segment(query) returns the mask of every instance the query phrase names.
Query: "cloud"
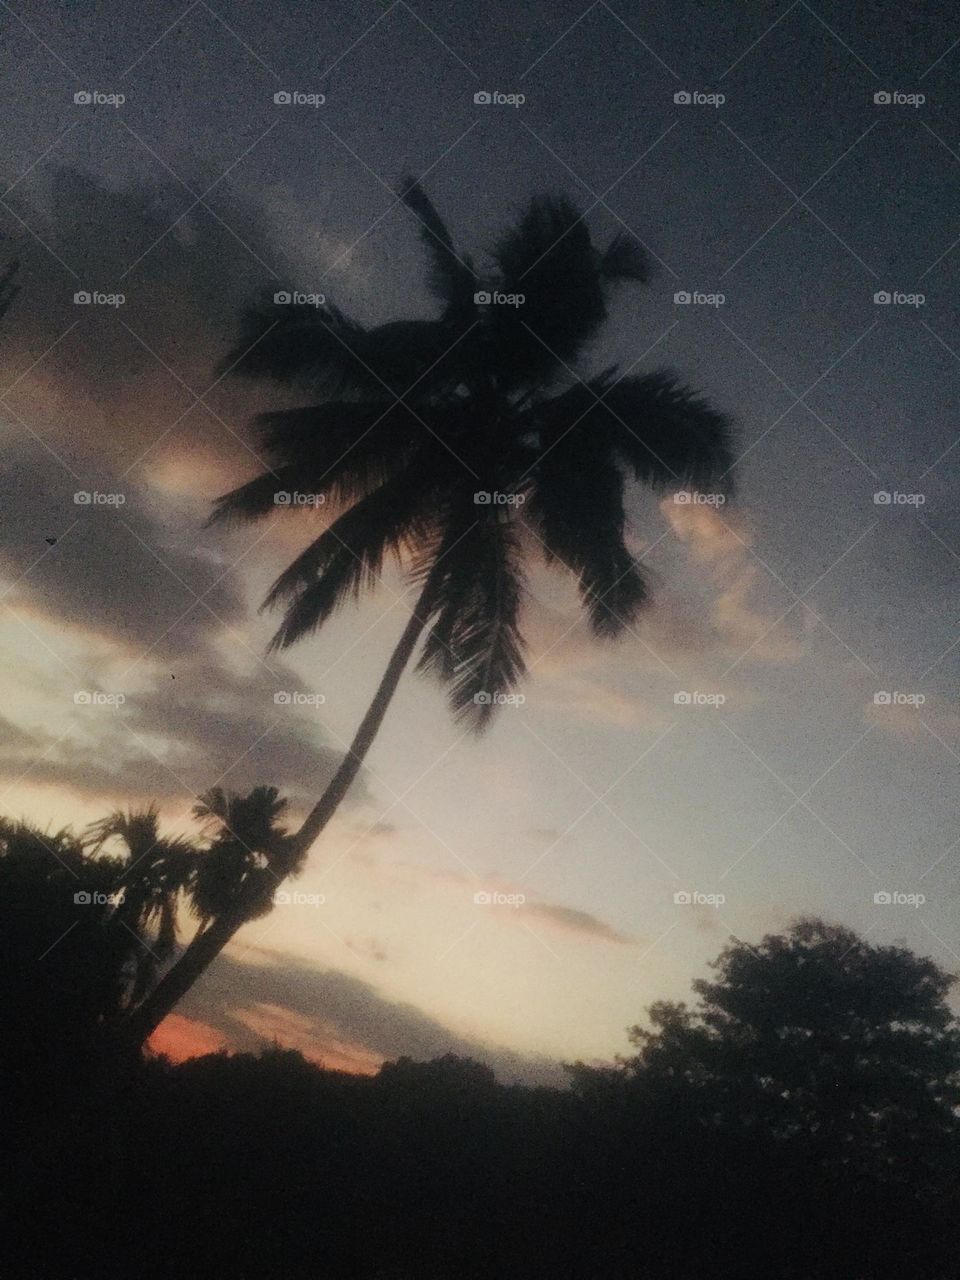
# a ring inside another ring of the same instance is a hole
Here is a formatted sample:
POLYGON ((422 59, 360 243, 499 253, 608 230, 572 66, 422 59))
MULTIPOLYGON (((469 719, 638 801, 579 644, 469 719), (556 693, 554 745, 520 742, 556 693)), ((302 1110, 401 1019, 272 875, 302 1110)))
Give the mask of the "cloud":
POLYGON ((546 682, 534 697, 537 706, 569 714, 589 723, 614 726, 626 729, 642 727, 657 728, 666 723, 665 717, 648 703, 637 695, 622 692, 610 684, 569 673, 563 680, 546 682))
POLYGON ((751 660, 786 666, 797 661, 806 653, 806 633, 793 630, 796 625, 781 617, 783 607, 767 608, 755 602, 766 580, 751 556, 752 533, 742 516, 722 512, 715 507, 677 503, 668 498, 661 503, 661 508, 675 534, 688 549, 693 561, 707 569, 713 596, 706 609, 707 633, 701 638, 706 647, 708 634, 712 645, 735 657, 748 656, 751 660))
MULTIPOLYGON (((274 703, 274 692, 298 683, 282 664, 273 663, 273 672, 258 664, 253 671, 235 670, 211 650, 201 649, 193 658, 178 661, 175 672, 159 670, 139 692, 129 692, 123 705, 75 705, 71 692, 63 719, 71 725, 66 735, 16 726, 0 745, 0 777, 15 781, 28 770, 31 783, 54 785, 119 803, 152 799, 184 802, 217 783, 242 792, 259 783, 275 784, 301 808, 311 804, 327 784, 343 755, 330 746, 320 721, 291 706, 274 703)), ((360 778, 349 803, 361 802, 366 794, 360 778)))
POLYGON ((265 963, 241 963, 225 953, 183 1001, 182 1015, 222 1034, 231 1050, 259 1051, 277 1040, 331 1066, 338 1062, 344 1069, 370 1071, 383 1061, 406 1055, 421 1061, 454 1052, 489 1064, 505 1082, 562 1085, 566 1078, 559 1064, 545 1057, 528 1056, 465 1037, 448 1029, 412 1005, 389 1000, 368 983, 336 970, 320 971, 273 950, 257 954, 265 963))
MULTIPOLYGON (((544 900, 527 886, 509 879, 494 870, 475 878, 459 871, 446 868, 434 869, 406 860, 377 860, 365 854, 358 858, 354 852, 352 859, 372 877, 396 885, 402 884, 413 887, 430 886, 455 891, 462 901, 471 901, 475 893, 483 890, 511 896, 519 895, 523 900, 520 906, 491 904, 483 909, 495 913, 499 920, 529 923, 533 920, 546 924, 561 933, 600 942, 632 945, 633 941, 587 911, 544 900)), ((551 839, 556 840, 561 833, 557 832, 551 839)), ((545 840, 549 833, 544 832, 541 839, 545 840)))
POLYGON ((217 1052, 226 1046, 227 1040, 223 1033, 203 1022, 174 1013, 169 1015, 150 1037, 149 1046, 154 1052, 165 1055, 176 1063, 189 1058, 217 1052))
POLYGON ((228 627, 236 627, 246 618, 245 604, 218 564, 197 548, 200 526, 175 528, 155 517, 149 491, 123 477, 100 474, 96 485, 74 477, 57 465, 36 441, 24 438, 4 440, 0 477, 4 495, 0 570, 12 583, 6 602, 63 627, 106 640, 136 657, 145 652, 164 659, 186 654, 228 627), (90 495, 90 503, 75 502, 76 493, 90 495))
POLYGON ((631 940, 616 931, 612 927, 586 911, 551 903, 532 902, 525 904, 519 909, 524 916, 531 916, 544 921, 562 932, 620 944, 630 944, 631 940))

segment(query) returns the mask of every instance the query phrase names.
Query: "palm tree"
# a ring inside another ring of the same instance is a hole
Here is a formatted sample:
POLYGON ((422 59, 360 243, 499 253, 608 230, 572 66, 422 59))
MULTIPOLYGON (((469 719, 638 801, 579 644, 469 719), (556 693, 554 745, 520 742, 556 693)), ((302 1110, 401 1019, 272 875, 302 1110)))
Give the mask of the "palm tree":
POLYGON ((300 870, 304 855, 279 824, 288 803, 274 787, 259 786, 244 797, 216 787, 201 796, 192 811, 207 833, 209 846, 194 859, 187 887, 190 910, 198 920, 198 928, 182 956, 150 993, 145 996, 121 1026, 123 1038, 142 1044, 242 924, 270 912, 277 884, 300 870))
MULTIPOLYGON (((419 668, 442 681, 455 715, 481 731, 490 720, 500 695, 525 674, 520 619, 524 593, 523 561, 531 545, 575 576, 592 629, 602 639, 614 638, 633 622, 649 595, 643 572, 626 547, 625 486, 633 479, 659 491, 720 484, 732 465, 729 420, 664 371, 619 377, 614 367, 582 382, 572 369, 606 318, 609 293, 620 283, 647 280, 647 256, 622 234, 600 252, 577 210, 563 197, 538 198, 492 250, 492 269, 484 278, 456 251, 449 232, 421 187, 408 180, 400 197, 419 221, 429 259, 429 284, 441 307, 438 318, 364 328, 335 307, 273 306, 265 300, 246 313, 239 342, 223 368, 311 392, 318 403, 264 414, 259 420, 266 471, 218 500, 213 521, 250 521, 270 514, 291 490, 321 496, 338 514, 277 579, 265 603, 286 610, 272 646, 282 650, 315 631, 346 601, 375 586, 388 553, 405 568, 418 596, 385 673, 339 769, 290 842, 301 859, 328 822, 354 781, 421 637, 419 668)), ((173 1006, 169 997, 200 976, 200 953, 182 959, 157 991, 152 1013, 162 1016, 173 1006)), ((232 934, 227 913, 220 917, 222 946, 232 934)))
POLYGON ((126 926, 143 944, 136 951, 130 1002, 135 1004, 144 996, 159 969, 171 956, 176 946, 178 906, 182 895, 191 890, 198 869, 198 848, 188 840, 162 838, 159 833, 159 815, 156 807, 152 805, 143 810, 116 810, 88 827, 85 843, 92 856, 99 856, 111 841, 119 841, 124 853, 124 862, 115 879, 111 896, 117 900, 112 914, 115 922, 126 926))

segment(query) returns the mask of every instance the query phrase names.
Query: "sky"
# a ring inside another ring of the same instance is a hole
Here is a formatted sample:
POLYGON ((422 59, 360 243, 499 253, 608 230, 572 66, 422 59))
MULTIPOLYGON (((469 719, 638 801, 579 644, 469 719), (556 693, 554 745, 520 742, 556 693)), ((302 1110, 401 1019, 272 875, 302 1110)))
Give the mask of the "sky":
POLYGON ((541 3, 251 3, 59 4, 21 0, 0 9, 4 127, 0 144, 0 263, 18 258, 20 292, 0 327, 0 811, 56 827, 155 799, 170 832, 189 830, 193 797, 210 786, 278 785, 303 813, 336 767, 410 611, 401 575, 389 570, 375 593, 279 658, 266 650, 277 619, 257 612, 268 586, 323 517, 298 510, 232 533, 203 527, 213 498, 258 471, 252 415, 302 400, 217 375, 245 302, 263 288, 321 293, 366 324, 433 314, 415 222, 394 194, 403 175, 419 177, 462 249, 479 259, 535 194, 566 192, 601 243, 620 231, 644 247, 657 268, 649 285, 624 291, 578 374, 671 367, 736 419, 736 499, 720 506, 630 494, 631 545, 655 585, 646 617, 615 645, 597 645, 579 617, 570 584, 530 564, 525 695, 477 739, 450 720, 441 691, 412 672, 404 680, 362 776, 290 891, 298 896, 247 928, 157 1038, 173 1055, 280 1041, 337 1067, 372 1072, 385 1057, 460 1051, 492 1062, 506 1078, 557 1080, 559 1061, 611 1059, 653 999, 682 999, 731 934, 750 942, 810 912, 960 966, 958 519, 960 32, 952 6, 939 3, 541 3))

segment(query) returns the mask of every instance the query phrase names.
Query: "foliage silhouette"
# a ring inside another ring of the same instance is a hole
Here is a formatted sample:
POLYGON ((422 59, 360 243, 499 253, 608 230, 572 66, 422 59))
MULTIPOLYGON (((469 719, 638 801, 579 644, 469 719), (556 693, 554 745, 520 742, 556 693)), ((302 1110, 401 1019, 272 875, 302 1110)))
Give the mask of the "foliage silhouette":
MULTIPOLYGON (((720 955, 714 980, 696 983, 697 1006, 655 1005, 648 1025, 631 1033, 635 1053, 611 1067, 575 1066, 570 1090, 502 1086, 484 1066, 450 1055, 428 1063, 386 1062, 375 1077, 353 1077, 315 1067, 293 1051, 207 1056, 174 1067, 162 1060, 131 1060, 120 1074, 101 1058, 95 1071, 84 1070, 76 1041, 50 1037, 64 1075, 83 1080, 67 1094, 21 1072, 12 1090, 0 1191, 8 1216, 2 1247, 30 1266, 5 1273, 75 1280, 130 1273, 131 1257, 143 1279, 192 1274, 410 1280, 558 1277, 562 1280, 753 1280, 760 1275, 792 1280, 950 1280, 956 1275, 954 1225, 960 1204, 956 1091, 960 1073, 958 1026, 945 1001, 952 980, 935 965, 900 947, 880 947, 820 921, 804 921, 751 947, 734 941, 720 955)), ((30 834, 7 833, 0 862, 3 887, 51 877, 52 854, 30 834)), ((3 930, 4 1026, 9 1025, 10 961, 22 971, 39 1007, 54 974, 35 961, 41 938, 22 925, 22 955, 3 930)), ((57 837, 56 854, 107 886, 118 869, 90 858, 69 838, 57 837)), ((123 972, 96 960, 110 931, 90 929, 74 958, 77 973, 123 972)), ((118 998, 109 982, 99 994, 78 985, 76 1022, 118 998)), ((51 920, 41 911, 31 925, 45 938, 51 920)), ((56 992, 54 1019, 64 1017, 63 991, 56 992)))
MULTIPOLYGON (((412 612, 341 766, 291 841, 304 854, 329 821, 359 772, 401 677, 422 638, 418 667, 445 685, 453 714, 481 731, 524 672, 522 617, 525 560, 532 550, 573 573, 595 636, 612 639, 628 628, 649 597, 645 576, 626 545, 625 489, 632 479, 656 491, 725 484, 732 467, 730 422, 666 371, 620 377, 614 367, 585 382, 572 369, 607 318, 608 297, 617 284, 647 280, 645 253, 622 235, 600 252, 576 208, 565 198, 539 197, 493 249, 491 274, 485 279, 456 250, 449 232, 423 189, 408 179, 400 196, 419 222, 428 258, 428 283, 442 309, 434 321, 398 321, 367 329, 333 306, 319 308, 265 300, 249 310, 222 371, 275 381, 322 397, 307 407, 265 413, 258 422, 267 470, 218 500, 213 520, 231 522, 261 519, 296 492, 321 498, 339 513, 275 581, 264 605, 286 610, 272 645, 281 650, 318 629, 343 603, 376 586, 388 555, 404 567, 417 595, 412 612), (523 295, 522 306, 497 301, 523 295)), ((208 947, 187 952, 155 993, 137 1028, 148 1035, 216 955, 211 934, 208 947)), ((222 916, 221 947, 244 921, 238 913, 231 928, 222 916)))

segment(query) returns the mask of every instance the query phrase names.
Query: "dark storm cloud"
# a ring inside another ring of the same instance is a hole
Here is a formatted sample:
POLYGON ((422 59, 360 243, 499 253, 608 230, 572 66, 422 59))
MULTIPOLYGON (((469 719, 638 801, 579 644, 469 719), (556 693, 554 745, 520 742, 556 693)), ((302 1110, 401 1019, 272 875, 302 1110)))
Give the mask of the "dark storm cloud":
POLYGON ((238 1015, 257 1006, 269 1006, 295 1014, 300 1028, 307 1029, 303 1019, 313 1022, 316 1048, 322 1053, 325 1040, 334 1038, 388 1060, 405 1055, 422 1061, 453 1052, 489 1064, 504 1081, 558 1086, 567 1080, 559 1064, 547 1058, 522 1055, 461 1036, 409 1004, 391 1001, 363 980, 336 970, 319 971, 280 953, 266 951, 267 965, 244 964, 223 955, 183 1002, 181 1012, 223 1032, 234 1048, 257 1051, 269 1046, 269 1040, 251 1030, 238 1015))
POLYGON ((107 471, 70 475, 37 441, 7 432, 0 472, 0 566, 11 585, 7 602, 69 627, 79 627, 124 648, 134 658, 147 651, 167 661, 243 620, 245 612, 235 585, 224 576, 225 570, 200 549, 200 521, 193 527, 162 522, 143 488, 107 471))
MULTIPOLYGON (((229 229, 172 179, 123 186, 75 169, 55 168, 44 190, 9 195, 10 212, 0 209, 3 257, 20 260, 20 293, 4 327, 0 351, 7 404, 25 433, 35 429, 77 471, 105 465, 121 472, 171 451, 202 450, 223 460, 248 458, 242 441, 250 406, 250 389, 216 381, 213 369, 233 340, 241 306, 266 281, 297 277, 271 240, 264 218, 249 200, 231 196, 229 229), (85 291, 124 299, 115 305, 77 305, 74 296, 85 291)), ((194 180, 202 192, 210 182, 201 176, 194 180)))
MULTIPOLYGON (((330 779, 342 756, 329 745, 321 720, 307 716, 289 704, 275 702, 275 694, 297 687, 298 679, 276 661, 249 674, 236 674, 218 657, 201 651, 194 659, 184 658, 159 671, 152 687, 145 692, 124 694, 124 703, 73 702, 73 694, 64 694, 66 705, 62 721, 70 727, 64 736, 6 723, 0 725, 0 776, 12 782, 24 775, 33 783, 57 785, 120 804, 135 798, 182 801, 187 807, 195 796, 216 783, 240 792, 258 784, 274 784, 300 805, 311 803, 330 779)), ((97 694, 94 680, 80 694, 97 694)), ((364 787, 359 782, 356 797, 363 799, 364 787)))

